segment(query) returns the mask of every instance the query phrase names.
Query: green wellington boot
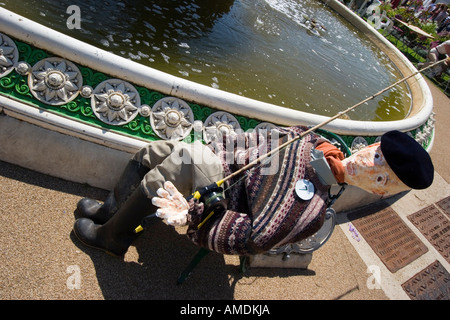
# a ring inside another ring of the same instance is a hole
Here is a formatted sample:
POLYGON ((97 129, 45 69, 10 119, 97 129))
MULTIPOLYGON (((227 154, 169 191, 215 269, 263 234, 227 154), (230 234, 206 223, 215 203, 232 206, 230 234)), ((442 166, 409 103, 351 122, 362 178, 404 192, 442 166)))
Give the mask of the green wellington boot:
POLYGON ((73 230, 78 239, 85 245, 102 250, 114 256, 123 256, 127 251, 131 244, 137 237, 134 231, 136 227, 140 225, 143 218, 151 213, 156 212, 157 208, 153 206, 150 198, 149 200, 140 185, 137 188, 110 219, 104 225, 96 224, 91 219, 85 218, 80 218, 76 220, 73 230))
POLYGON ((134 160, 130 160, 124 170, 118 182, 112 191, 108 195, 103 204, 96 200, 88 198, 84 198, 79 201, 77 205, 77 209, 81 216, 90 219, 94 222, 99 224, 103 224, 111 218, 117 211, 120 206, 139 184, 149 169, 141 164, 140 162, 134 160))

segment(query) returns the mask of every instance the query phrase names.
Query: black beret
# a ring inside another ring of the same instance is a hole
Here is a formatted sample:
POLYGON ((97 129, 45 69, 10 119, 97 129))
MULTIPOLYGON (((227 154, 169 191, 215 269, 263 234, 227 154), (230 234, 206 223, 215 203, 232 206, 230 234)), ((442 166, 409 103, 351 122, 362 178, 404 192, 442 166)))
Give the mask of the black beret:
POLYGON ((381 138, 381 150, 388 164, 402 182, 412 189, 424 189, 428 187, 432 184, 434 176, 434 166, 428 153, 420 144, 407 134, 396 130, 385 133, 381 138))

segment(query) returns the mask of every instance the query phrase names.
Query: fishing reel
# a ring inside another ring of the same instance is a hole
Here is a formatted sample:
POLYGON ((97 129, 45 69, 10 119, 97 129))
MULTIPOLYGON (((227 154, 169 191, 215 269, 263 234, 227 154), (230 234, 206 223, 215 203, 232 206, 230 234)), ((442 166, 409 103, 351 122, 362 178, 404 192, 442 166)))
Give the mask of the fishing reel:
POLYGON ((228 203, 228 199, 225 199, 223 192, 224 192, 223 188, 216 183, 214 183, 205 187, 204 187, 197 191, 191 196, 197 199, 204 204, 204 211, 202 217, 202 222, 196 227, 201 228, 201 226, 215 214, 221 214, 227 210, 228 203))
POLYGON ((224 198, 223 192, 223 188, 216 186, 211 185, 202 189, 206 189, 205 192, 200 199, 200 201, 204 203, 204 213, 208 213, 215 210, 227 210, 228 200, 224 198))

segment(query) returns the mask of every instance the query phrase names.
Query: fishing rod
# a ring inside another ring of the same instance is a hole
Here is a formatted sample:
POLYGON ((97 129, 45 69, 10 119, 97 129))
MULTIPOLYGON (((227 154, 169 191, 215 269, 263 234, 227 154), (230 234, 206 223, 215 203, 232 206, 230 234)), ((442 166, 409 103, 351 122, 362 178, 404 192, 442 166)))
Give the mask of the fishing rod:
POLYGON ((338 118, 342 116, 355 109, 361 105, 371 100, 401 83, 402 83, 413 77, 430 68, 432 68, 443 62, 447 60, 450 62, 450 58, 448 58, 434 63, 412 74, 401 79, 371 96, 352 106, 343 111, 339 112, 334 116, 314 126, 303 132, 299 135, 287 141, 276 148, 265 154, 256 159, 240 169, 232 173, 218 182, 222 183, 227 181, 238 175, 242 172, 247 170, 262 160, 270 156, 274 153, 282 149, 288 145, 318 129, 324 126, 338 118))
MULTIPOLYGON (((226 182, 240 174, 250 169, 262 161, 296 141, 353 110, 365 103, 373 99, 387 91, 417 75, 446 61, 450 62, 450 56, 448 58, 435 62, 430 65, 407 76, 386 87, 373 95, 342 111, 322 122, 310 128, 272 150, 252 161, 246 165, 218 181, 213 183, 212 184, 194 192, 194 193, 186 198, 188 201, 193 198, 199 200, 204 198, 205 204, 209 206, 209 210, 206 211, 207 216, 197 227, 199 230, 214 214, 216 209, 224 206, 226 201, 221 194, 224 190, 220 187, 226 182)), ((156 217, 156 212, 143 219, 142 224, 135 229, 135 233, 141 232, 148 224, 148 221, 154 217, 156 217)))

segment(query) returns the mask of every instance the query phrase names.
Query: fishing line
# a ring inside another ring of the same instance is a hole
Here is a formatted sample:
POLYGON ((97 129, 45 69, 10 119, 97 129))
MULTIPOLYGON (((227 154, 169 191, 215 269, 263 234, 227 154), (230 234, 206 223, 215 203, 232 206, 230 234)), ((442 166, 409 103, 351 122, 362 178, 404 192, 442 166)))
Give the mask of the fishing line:
POLYGON ((365 103, 371 100, 385 92, 415 76, 428 69, 434 67, 443 62, 450 59, 450 57, 436 62, 427 67, 415 72, 410 75, 403 78, 388 86, 371 96, 350 107, 343 111, 339 112, 335 115, 324 121, 314 126, 303 132, 299 135, 289 140, 278 147, 272 150, 266 154, 261 156, 242 168, 232 173, 220 181, 223 182, 222 183, 230 179, 239 174, 243 171, 247 170, 256 164, 263 159, 270 156, 275 152, 279 150, 310 133, 322 127, 353 110, 365 103))
MULTIPOLYGON (((343 111, 339 112, 334 116, 316 125, 311 127, 300 134, 282 144, 276 148, 257 158, 241 168, 207 187, 203 188, 207 192, 216 187, 220 188, 227 181, 239 175, 248 170, 262 165, 264 160, 269 159, 277 153, 292 143, 300 139, 314 131, 322 127, 369 101, 398 85, 417 75, 446 61, 450 61, 450 57, 436 62, 403 78, 388 86, 371 96, 350 107, 343 111)), ((201 194, 201 190, 197 190, 191 195, 186 198, 192 198, 199 199, 205 194, 201 194)), ((214 213, 213 211, 198 225, 199 229, 214 213)), ((143 230, 142 225, 141 225, 136 228, 135 232, 137 233, 143 230)), ((239 182, 247 176, 245 173, 239 180, 232 184, 232 186, 239 182)), ((156 216, 153 214, 144 218, 143 223, 147 218, 156 216)), ((229 190, 231 186, 228 186, 227 190, 229 190)))

